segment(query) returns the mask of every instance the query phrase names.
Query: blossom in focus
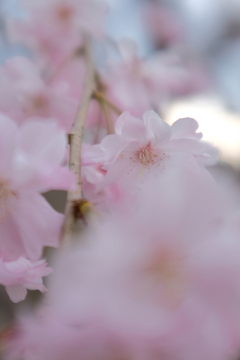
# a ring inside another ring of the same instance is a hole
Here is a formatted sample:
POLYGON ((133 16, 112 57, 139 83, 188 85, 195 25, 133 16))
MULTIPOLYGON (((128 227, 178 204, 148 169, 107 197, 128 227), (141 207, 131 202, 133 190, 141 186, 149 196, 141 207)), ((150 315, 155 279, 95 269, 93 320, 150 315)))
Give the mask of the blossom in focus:
POLYGON ((26 44, 42 58, 56 64, 60 64, 69 57, 70 57, 75 50, 81 46, 82 42, 81 30, 87 32, 95 36, 100 36, 103 32, 103 26, 106 10, 106 3, 101 0, 38 0, 34 1, 28 0, 22 0, 23 6, 27 13, 27 18, 25 20, 12 20, 9 24, 9 35, 12 40, 26 44))
POLYGON ((166 123, 153 111, 144 112, 143 119, 134 118, 129 112, 124 112, 118 119, 115 126, 115 130, 116 134, 106 136, 99 145, 94 145, 85 153, 86 161, 102 165, 102 169, 106 170, 106 174, 103 180, 99 182, 99 190, 110 184, 121 180, 129 185, 141 181, 148 176, 155 176, 163 171, 172 167, 179 163, 183 163, 190 164, 192 160, 204 164, 213 164, 217 159, 217 152, 209 144, 199 141, 203 135, 197 132, 198 124, 195 120, 190 118, 180 119, 171 126, 166 123))
POLYGON ((4 285, 8 294, 10 298, 13 302, 18 302, 24 300, 27 294, 27 290, 38 290, 42 292, 47 291, 42 281, 42 277, 48 275, 52 272, 51 268, 47 267, 45 260, 33 261, 28 260, 25 258, 18 258, 16 261, 6 262, 0 259, 0 284, 4 285))
POLYGON ((41 76, 38 68, 35 64, 25 57, 15 57, 6 61, 6 62, 0 70, 0 81, 2 85, 0 89, 0 111, 5 114, 13 118, 20 123, 32 116, 39 116, 47 119, 51 117, 58 119, 60 126, 68 131, 76 114, 78 102, 69 96, 67 86, 64 82, 59 82, 53 86, 50 84, 45 84, 41 76))
POLYGON ((31 119, 23 124, 19 129, 11 119, 0 115, 0 152, 1 156, 0 167, 0 232, 1 236, 0 251, 2 261, 11 261, 15 260, 19 257, 25 256, 31 260, 36 260, 40 258, 44 246, 58 247, 60 229, 63 216, 55 211, 40 194, 51 189, 73 189, 75 185, 75 176, 66 168, 61 165, 65 157, 67 144, 65 134, 63 130, 59 129, 55 121, 43 122, 40 118, 31 119))

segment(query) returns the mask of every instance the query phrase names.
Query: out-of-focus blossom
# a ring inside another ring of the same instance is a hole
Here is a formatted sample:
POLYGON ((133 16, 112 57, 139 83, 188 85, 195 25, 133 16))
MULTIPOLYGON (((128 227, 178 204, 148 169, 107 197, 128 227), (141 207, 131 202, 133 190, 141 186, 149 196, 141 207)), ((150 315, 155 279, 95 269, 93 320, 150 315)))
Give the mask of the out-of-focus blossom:
POLYGON ((64 360, 67 353, 69 360, 76 360, 81 352, 83 357, 92 360, 121 355, 131 359, 148 359, 152 357, 166 359, 223 360, 234 358, 237 354, 240 337, 240 311, 239 307, 240 281, 237 275, 240 270, 240 250, 239 235, 233 227, 229 228, 225 212, 218 193, 214 189, 214 182, 208 173, 199 168, 197 173, 176 170, 170 174, 166 174, 158 181, 152 181, 144 189, 140 207, 133 212, 130 218, 127 213, 121 217, 112 215, 107 221, 95 226, 70 253, 62 254, 55 265, 55 274, 50 285, 47 304, 37 311, 35 316, 23 321, 15 338, 7 345, 9 352, 7 359, 29 359, 64 360))
POLYGON ((210 164, 215 162, 217 153, 211 146, 206 143, 198 141, 202 138, 202 133, 196 133, 199 124, 195 120, 190 118, 180 119, 170 126, 166 123, 153 111, 144 112, 143 119, 139 119, 132 116, 128 112, 124 112, 118 119, 116 123, 115 130, 116 134, 106 136, 99 145, 95 145, 85 153, 86 161, 101 164, 103 169, 107 171, 105 177, 99 184, 99 189, 105 188, 103 187, 122 179, 126 184, 136 186, 136 181, 141 182, 146 175, 153 176, 157 175, 167 168, 171 168, 179 162, 184 162, 183 158, 178 154, 187 154, 191 156, 185 159, 186 164, 195 159, 203 163, 210 164))
POLYGON ((13 20, 9 25, 9 34, 13 41, 21 42, 25 44, 35 51, 40 57, 49 60, 55 64, 59 64, 71 55, 75 50, 81 46, 82 42, 82 36, 81 31, 90 33, 95 36, 100 36, 103 32, 103 28, 104 16, 106 12, 106 5, 104 1, 100 0, 38 0, 34 1, 24 0, 22 2, 27 13, 27 19, 23 20, 13 20))
POLYGON ((62 220, 62 215, 53 210, 40 193, 53 189, 74 189, 75 179, 73 174, 65 167, 60 166, 65 157, 66 149, 66 137, 63 130, 59 129, 55 121, 42 122, 42 119, 32 119, 28 122, 26 122, 18 129, 16 125, 11 119, 1 116, 0 119, 0 152, 1 156, 0 167, 0 232, 1 236, 0 249, 1 258, 5 261, 9 261, 17 259, 18 257, 25 256, 32 260, 37 260, 41 256, 42 248, 47 245, 56 247, 58 245, 60 229, 62 220))
POLYGON ((0 93, 0 111, 7 115, 12 117, 18 122, 22 122, 32 116, 39 116, 43 118, 53 117, 59 120, 59 123, 64 129, 69 130, 76 114, 78 102, 68 95, 68 89, 67 84, 60 82, 51 86, 51 84, 45 84, 41 76, 37 66, 25 57, 14 57, 6 62, 0 70, 0 80, 1 84, 0 93))
POLYGON ((147 24, 148 29, 157 47, 164 48, 175 44, 184 41, 184 29, 181 22, 176 14, 168 7, 164 4, 159 2, 153 1, 146 5, 145 13, 145 17, 147 24))
MULTIPOLYGON (((82 96, 85 78, 86 70, 86 63, 84 58, 80 56, 76 56, 68 62, 58 70, 53 72, 53 76, 50 75, 50 88, 59 93, 59 89, 64 91, 63 95, 71 99, 72 103, 72 113, 74 110, 74 115, 76 114, 78 105, 80 100, 82 96)), ((105 124, 102 118, 100 106, 97 100, 92 99, 87 116, 86 123, 86 129, 90 128, 92 131, 92 128, 101 125, 101 128, 105 126, 105 124)), ((94 138, 96 130, 91 132, 91 137, 94 138)), ((73 123, 75 116, 73 115, 72 120, 69 124, 73 123)), ((64 104, 64 103, 59 107, 61 111, 61 108, 64 104)))
POLYGON ((33 261, 28 260, 24 258, 19 258, 15 261, 7 262, 0 260, 0 284, 4 285, 8 294, 10 298, 14 302, 18 302, 24 300, 27 294, 27 290, 38 290, 42 292, 47 291, 42 281, 42 277, 48 275, 52 272, 51 268, 47 267, 45 260, 33 261))
POLYGON ((112 63, 106 75, 103 74, 103 79, 106 85, 107 96, 123 111, 127 110, 136 116, 141 116, 141 114, 151 108, 162 111, 170 99, 175 96, 185 94, 191 92, 198 91, 207 86, 208 82, 203 70, 196 65, 184 62, 180 55, 173 51, 168 51, 156 54, 146 59, 140 59, 137 54, 136 45, 132 42, 124 39, 119 45, 119 50, 122 56, 122 61, 118 63, 112 63))

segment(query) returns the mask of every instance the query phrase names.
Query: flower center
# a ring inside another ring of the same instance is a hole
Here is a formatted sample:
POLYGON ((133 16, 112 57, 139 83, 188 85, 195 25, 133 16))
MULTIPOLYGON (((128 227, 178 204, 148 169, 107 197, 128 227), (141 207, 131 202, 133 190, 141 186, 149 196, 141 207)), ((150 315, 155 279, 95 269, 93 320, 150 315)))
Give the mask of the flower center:
POLYGON ((14 201, 17 195, 17 193, 9 187, 8 181, 5 180, 0 178, 0 223, 2 223, 6 217, 13 209, 13 207, 14 201))
POLYGON ((61 22, 66 23, 70 22, 71 19, 73 15, 73 9, 69 6, 66 4, 64 4, 58 8, 57 11, 57 17, 61 22))
POLYGON ((148 268, 147 267, 148 272, 155 276, 158 280, 165 282, 174 282, 178 279, 179 275, 179 260, 180 260, 177 255, 174 251, 166 247, 166 248, 161 249, 161 253, 154 253, 151 259, 150 260, 148 268))
POLYGON ((41 115, 44 111, 44 113, 48 112, 49 102, 47 97, 43 94, 36 94, 28 100, 28 103, 24 109, 22 109, 30 115, 36 115, 36 111, 37 113, 41 112, 41 115))
POLYGON ((185 282, 183 258, 180 255, 174 248, 163 247, 160 252, 156 251, 150 258, 146 267, 145 268, 146 273, 148 274, 156 286, 160 285, 161 291, 161 297, 164 302, 168 306, 174 306, 178 304, 182 297, 185 287, 185 282))
POLYGON ((152 149, 150 144, 135 153, 135 157, 139 160, 142 165, 146 166, 155 163, 155 158, 159 155, 153 150, 155 149, 152 149))
POLYGON ((40 109, 45 108, 48 102, 47 98, 45 96, 41 95, 36 95, 38 96, 34 97, 32 102, 32 106, 35 110, 39 110, 40 109))

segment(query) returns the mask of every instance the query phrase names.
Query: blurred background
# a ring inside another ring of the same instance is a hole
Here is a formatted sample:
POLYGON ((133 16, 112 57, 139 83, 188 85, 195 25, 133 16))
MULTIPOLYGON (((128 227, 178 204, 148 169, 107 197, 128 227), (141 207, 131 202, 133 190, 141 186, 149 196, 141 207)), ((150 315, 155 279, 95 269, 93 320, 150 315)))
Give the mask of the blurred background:
MULTIPOLYGON (((136 43, 139 55, 144 58, 152 55, 156 52, 165 54, 169 52, 180 57, 182 62, 187 63, 192 69, 193 81, 196 85, 194 91, 186 91, 172 99, 161 115, 165 121, 171 123, 180 117, 193 117, 200 123, 200 129, 204 134, 204 139, 211 142, 220 148, 222 161, 229 163, 238 171, 240 167, 240 18, 240 0, 107 0, 109 8, 106 24, 107 34, 117 42, 127 37, 136 43)), ((23 16, 19 0, 0 0, 0 29, 1 33, 0 44, 0 64, 9 57, 28 52, 23 47, 9 43, 5 30, 5 19, 7 18, 23 16)))
MULTIPOLYGON (((131 39, 136 43, 139 55, 144 59, 157 53, 163 55, 170 54, 184 64, 191 68, 191 74, 193 87, 176 92, 162 109, 161 115, 164 120, 170 123, 181 117, 193 117, 198 121, 205 140, 211 142, 219 148, 221 153, 221 164, 212 170, 213 175, 221 173, 220 181, 224 192, 226 182, 230 184, 231 196, 237 204, 240 204, 240 196, 236 194, 239 189, 240 169, 240 0, 107 0, 109 8, 106 26, 108 36, 117 41, 127 38, 131 39)), ((13 55, 28 54, 28 50, 19 45, 11 44, 8 40, 5 29, 6 18, 23 16, 18 0, 0 0, 0 64, 13 55)), ((13 310, 4 291, 0 298, 0 316, 3 323, 7 323, 12 318, 13 310)), ((66 193, 52 192, 45 196, 57 210, 63 211, 66 193)))

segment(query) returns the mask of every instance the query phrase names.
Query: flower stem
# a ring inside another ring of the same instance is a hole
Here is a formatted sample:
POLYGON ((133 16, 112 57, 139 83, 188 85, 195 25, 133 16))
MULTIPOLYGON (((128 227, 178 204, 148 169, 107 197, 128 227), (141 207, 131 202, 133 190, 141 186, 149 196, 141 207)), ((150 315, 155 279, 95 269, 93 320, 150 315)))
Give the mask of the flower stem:
POLYGON ((117 106, 107 99, 103 93, 99 91, 95 91, 93 95, 94 98, 100 102, 103 102, 110 108, 119 116, 120 116, 122 112, 117 106))
POLYGON ((75 191, 69 191, 68 194, 65 215, 65 220, 63 228, 62 237, 62 243, 69 243, 74 230, 74 226, 76 221, 74 214, 74 207, 77 202, 81 202, 82 198, 81 164, 81 154, 82 142, 84 131, 84 127, 89 107, 93 94, 95 86, 95 69, 93 57, 91 47, 91 41, 89 36, 85 35, 84 55, 86 62, 86 74, 84 88, 82 96, 79 105, 76 117, 69 135, 70 152, 69 161, 69 168, 73 171, 76 176, 77 183, 75 191))
POLYGON ((109 109, 106 102, 104 100, 100 100, 99 102, 101 107, 106 121, 107 133, 110 134, 114 134, 114 129, 113 124, 109 111, 109 109))

